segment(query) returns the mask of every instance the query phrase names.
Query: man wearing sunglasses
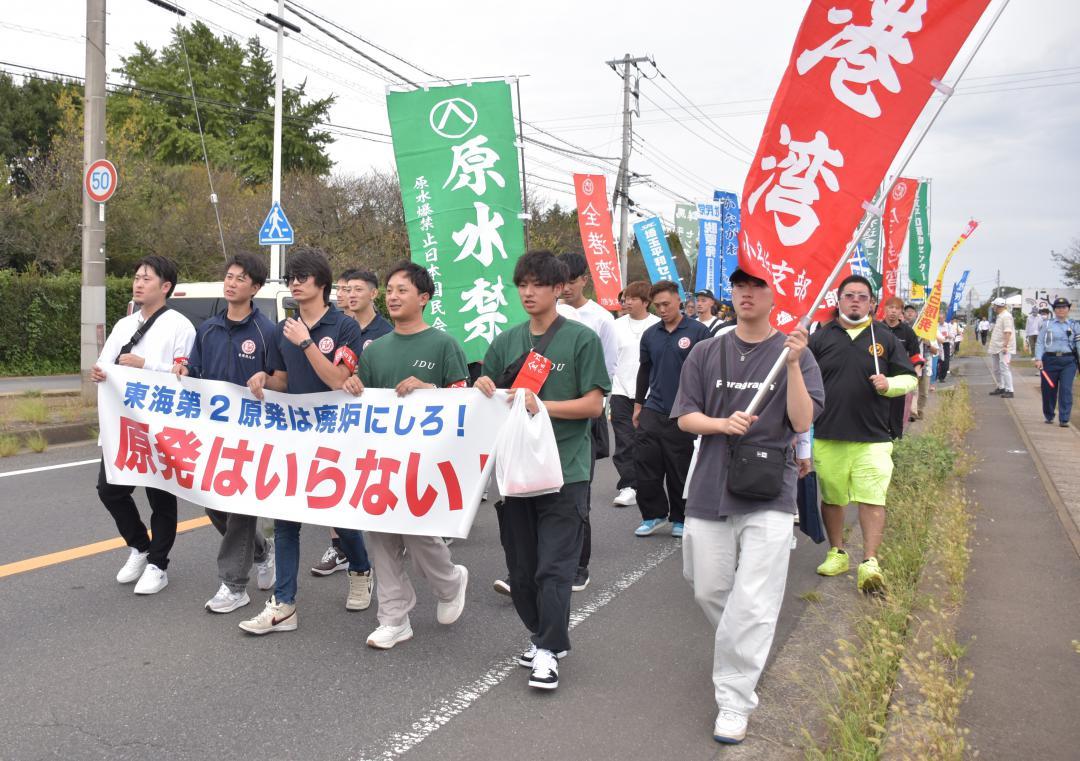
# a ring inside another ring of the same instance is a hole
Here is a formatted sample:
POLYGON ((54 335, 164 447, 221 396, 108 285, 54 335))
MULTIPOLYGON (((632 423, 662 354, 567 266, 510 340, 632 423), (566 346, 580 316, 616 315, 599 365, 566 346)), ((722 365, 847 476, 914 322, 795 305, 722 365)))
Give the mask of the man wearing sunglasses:
POLYGON ((825 411, 815 420, 813 454, 822 496, 821 511, 831 548, 816 573, 830 577, 847 573, 850 562, 843 543, 844 511, 849 502, 858 502, 860 528, 863 535, 864 561, 858 566, 857 585, 861 592, 879 592, 884 590, 884 577, 876 556, 885 524, 886 495, 892 472, 892 443, 889 422, 890 398, 903 396, 916 388, 918 380, 905 348, 885 323, 872 320, 872 285, 860 275, 845 277, 838 289, 839 303, 836 318, 811 335, 809 347, 820 367, 826 395, 825 411))
MULTIPOLYGON (((356 369, 361 348, 360 328, 355 320, 348 318, 330 302, 332 276, 326 255, 319 249, 298 246, 287 262, 285 281, 298 305, 299 317, 286 319, 279 323, 268 348, 267 364, 270 372, 255 373, 246 385, 258 400, 264 399, 264 389, 293 394, 316 393, 339 389, 356 369)), ((244 631, 258 635, 279 631, 293 631, 298 627, 295 600, 299 562, 299 539, 301 524, 293 521, 275 520, 275 541, 277 571, 274 594, 260 614, 239 624, 244 631)), ((370 606, 372 586, 371 569, 361 531, 337 528, 342 546, 349 560, 349 592, 346 603, 346 610, 363 610, 370 606)))

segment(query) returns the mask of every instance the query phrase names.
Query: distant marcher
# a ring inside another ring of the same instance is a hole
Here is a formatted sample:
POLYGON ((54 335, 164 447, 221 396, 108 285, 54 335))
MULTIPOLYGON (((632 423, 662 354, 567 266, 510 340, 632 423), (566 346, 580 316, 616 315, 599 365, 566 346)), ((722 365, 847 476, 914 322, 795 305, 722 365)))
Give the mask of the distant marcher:
MULTIPOLYGON (((163 372, 170 372, 175 363, 185 361, 189 356, 195 336, 195 329, 187 318, 165 304, 174 289, 178 276, 176 263, 164 257, 153 255, 142 258, 137 264, 132 286, 132 299, 138 310, 120 319, 113 328, 89 377, 96 384, 105 380, 107 373, 105 369, 114 364, 163 372)), ((136 582, 135 594, 156 594, 167 585, 168 556, 175 540, 177 525, 177 497, 170 492, 150 487, 145 489, 151 512, 152 539, 131 496, 135 487, 108 483, 103 458, 97 484, 99 498, 113 518, 120 534, 130 549, 129 557, 115 578, 121 584, 136 582)))
POLYGON ((1030 354, 1037 359, 1039 355, 1036 352, 1037 341, 1043 325, 1049 318, 1049 309, 1040 309, 1036 307, 1032 309, 1026 320, 1025 329, 1025 347, 1030 354))
POLYGON ((946 381, 949 371, 954 347, 955 337, 955 326, 949 321, 942 320, 938 327, 937 337, 941 352, 937 366, 936 379, 938 383, 942 383, 946 381))
POLYGON ((701 289, 694 294, 696 311, 698 321, 705 325, 711 336, 715 336, 718 330, 723 326, 724 320, 718 316, 719 304, 713 292, 707 289, 701 289))
POLYGON ((1071 303, 1061 296, 1053 301, 1054 318, 1045 322, 1037 338, 1035 367, 1040 370, 1044 420, 1051 425, 1056 409, 1061 427, 1067 427, 1071 416, 1072 398, 1072 388, 1080 360, 1078 349, 1080 342, 1080 322, 1069 319, 1071 303))
POLYGON ((884 576, 877 557, 886 519, 886 497, 893 469, 891 432, 889 426, 890 397, 900 397, 916 388, 915 373, 905 348, 884 323, 874 323, 870 309, 871 285, 864 277, 853 275, 843 280, 838 288, 839 302, 836 319, 812 334, 809 345, 821 369, 827 401, 824 413, 815 421, 813 453, 821 491, 821 512, 831 547, 817 572, 828 577, 843 574, 849 570, 849 558, 844 548, 844 510, 849 503, 856 502, 863 538, 864 560, 858 567, 857 586, 860 591, 881 591, 884 586, 884 576))
POLYGON ((659 322, 660 318, 649 312, 650 296, 650 284, 645 281, 634 281, 627 285, 621 298, 627 313, 615 320, 615 328, 618 344, 618 355, 615 373, 612 377, 612 392, 610 397, 611 421, 615 441, 613 461, 619 476, 617 484, 618 493, 612 501, 615 506, 623 507, 637 505, 636 490, 637 483, 634 462, 637 432, 633 424, 633 412, 637 374, 639 365, 641 337, 646 329, 659 322))
POLYGON ((819 369, 807 347, 807 333, 799 327, 788 337, 772 328, 768 320, 774 297, 766 282, 737 269, 732 273, 733 299, 738 319, 734 331, 694 346, 682 368, 678 393, 671 412, 682 431, 702 436, 695 473, 689 486, 683 547, 683 573, 714 630, 713 683, 718 712, 713 731, 715 741, 736 744, 745 738, 748 719, 759 703, 755 688, 767 660, 784 594, 789 563, 798 471, 793 444, 796 433, 807 432, 826 399, 819 369), (736 444, 774 450, 782 456, 783 470, 773 498, 756 498, 730 491, 726 477, 732 462, 731 447, 736 444), (789 350, 784 367, 754 416, 744 411, 785 346, 789 350))
POLYGON ((636 383, 634 421, 638 431, 635 464, 637 482, 637 502, 643 520, 634 533, 640 537, 652 535, 670 521, 672 536, 677 538, 683 535, 685 504, 683 492, 693 452, 694 436, 680 429, 670 415, 677 391, 683 364, 694 344, 710 338, 709 330, 701 323, 679 313, 678 285, 670 281, 659 281, 652 286, 650 296, 661 322, 647 329, 641 339, 640 363, 636 383))
MULTIPOLYGON (((242 252, 232 257, 227 264, 223 282, 223 293, 227 308, 200 324, 188 359, 174 365, 173 372, 178 376, 223 381, 244 386, 254 374, 268 370, 268 350, 275 333, 275 324, 254 305, 254 298, 266 281, 268 267, 262 256, 242 252)), ((205 508, 206 513, 221 536, 217 559, 220 587, 204 607, 212 612, 222 614, 231 612, 250 603, 247 587, 252 564, 257 568, 257 585, 260 590, 270 590, 274 583, 274 545, 257 527, 257 516, 205 508)))
POLYGON ((991 323, 988 319, 984 318, 978 321, 978 327, 979 339, 983 346, 986 346, 991 327, 991 323))
MULTIPOLYGON (((903 301, 898 297, 892 297, 885 302, 884 321, 903 346, 917 373, 921 365, 925 364, 920 353, 919 340, 912 327, 902 320, 903 301)), ((894 440, 901 438, 908 424, 917 391, 914 390, 903 396, 890 398, 889 426, 894 440)))
POLYGON ((1006 299, 998 297, 993 300, 992 307, 996 315, 987 348, 991 361, 991 372, 996 385, 995 390, 990 392, 990 396, 1000 396, 1004 398, 1014 398, 1014 389, 1011 368, 1011 356, 1015 350, 1016 340, 1016 331, 1014 319, 1007 307, 1006 299))

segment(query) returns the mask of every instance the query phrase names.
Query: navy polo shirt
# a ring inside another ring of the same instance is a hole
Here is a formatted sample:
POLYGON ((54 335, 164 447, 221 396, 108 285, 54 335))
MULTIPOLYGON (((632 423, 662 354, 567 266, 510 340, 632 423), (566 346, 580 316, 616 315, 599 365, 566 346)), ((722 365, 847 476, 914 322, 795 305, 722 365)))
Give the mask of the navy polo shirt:
MULTIPOLYGON (((327 312, 318 322, 308 327, 312 340, 326 358, 336 365, 344 362, 354 369, 361 350, 360 327, 356 321, 344 315, 331 303, 327 312)), ((302 349, 283 335, 284 319, 276 327, 268 353, 268 372, 283 371, 287 373, 287 392, 300 394, 322 392, 331 390, 318 376, 302 349)))
POLYGON ((256 307, 240 322, 231 322, 226 319, 227 311, 210 317, 199 326, 188 362, 188 370, 191 377, 229 382, 243 386, 256 373, 267 369, 269 347, 274 339, 276 327, 272 321, 256 307))
POLYGON ((360 329, 361 351, 367 347, 371 342, 383 336, 393 332, 393 325, 387 320, 376 310, 375 316, 367 326, 360 329))
POLYGON ((649 366, 649 390, 644 406, 666 416, 670 414, 677 394, 682 367, 693 346, 699 342, 712 337, 709 330, 703 323, 683 316, 675 329, 669 332, 662 321, 650 326, 642 335, 640 346, 640 364, 649 366))

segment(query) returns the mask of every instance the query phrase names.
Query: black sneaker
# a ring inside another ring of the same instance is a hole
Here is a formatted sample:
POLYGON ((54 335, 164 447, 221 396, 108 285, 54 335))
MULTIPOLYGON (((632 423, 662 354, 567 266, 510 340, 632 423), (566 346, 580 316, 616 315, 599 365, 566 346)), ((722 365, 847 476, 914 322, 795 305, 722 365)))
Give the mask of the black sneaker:
POLYGON ((529 686, 537 689, 552 690, 558 688, 558 662, 555 656, 551 651, 539 648, 533 659, 533 665, 529 680, 529 686))
POLYGON ((348 559, 344 552, 332 546, 329 546, 318 563, 311 567, 311 574, 318 576, 328 576, 338 571, 343 570, 348 568, 348 559))
POLYGON ((995 396, 1002 395, 1006 391, 1002 388, 998 388, 988 393, 990 394, 988 395, 995 396))
POLYGON ((575 592, 583 591, 590 584, 590 577, 588 569, 583 567, 579 567, 575 575, 572 585, 572 591, 575 592))
POLYGON ((503 595, 510 596, 511 592, 510 583, 508 578, 498 578, 493 583, 493 588, 495 592, 503 595))
MULTIPOLYGON (((530 642, 528 648, 521 653, 517 659, 518 664, 523 667, 531 668, 535 657, 539 649, 536 645, 530 642)), ((562 650, 554 654, 557 659, 562 659, 566 656, 568 651, 562 650)))
POLYGON ((1009 399, 1014 398, 1014 392, 1010 391, 1005 391, 1000 394, 1001 398, 1005 399, 1009 399))

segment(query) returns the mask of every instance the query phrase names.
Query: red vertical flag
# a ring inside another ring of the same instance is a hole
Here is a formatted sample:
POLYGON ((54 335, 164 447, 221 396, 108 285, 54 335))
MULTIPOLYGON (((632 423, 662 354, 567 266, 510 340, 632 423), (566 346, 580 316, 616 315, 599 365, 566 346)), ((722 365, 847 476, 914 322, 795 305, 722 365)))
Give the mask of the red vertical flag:
POLYGON ((606 183, 603 175, 573 174, 577 205, 578 220, 584 253, 589 264, 598 303, 607 310, 614 311, 619 309, 618 294, 621 289, 621 279, 618 260, 612 234, 612 217, 607 204, 606 183))
POLYGON ((739 266, 771 284, 776 304, 770 320, 787 333, 806 315, 847 246, 858 223, 910 129, 990 0, 827 0, 812 0, 796 39, 788 67, 774 99, 762 138, 744 186, 739 266))
POLYGON ((882 286, 877 314, 877 319, 884 319, 884 302, 897 294, 900 256, 904 245, 908 237, 908 227, 918 189, 919 181, 901 177, 896 182, 887 197, 883 222, 885 249, 882 261, 882 286))

